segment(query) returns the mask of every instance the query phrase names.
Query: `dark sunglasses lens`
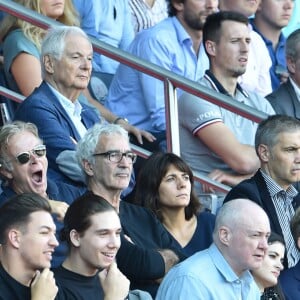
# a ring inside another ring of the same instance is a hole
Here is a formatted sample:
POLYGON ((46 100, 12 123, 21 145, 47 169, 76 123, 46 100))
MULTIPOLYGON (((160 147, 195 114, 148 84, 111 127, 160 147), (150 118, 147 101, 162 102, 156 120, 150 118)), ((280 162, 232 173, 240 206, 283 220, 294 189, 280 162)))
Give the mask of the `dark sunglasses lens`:
POLYGON ((23 153, 17 156, 17 160, 18 160, 20 164, 25 164, 29 161, 30 157, 30 154, 28 153, 23 153))
POLYGON ((45 155, 46 151, 46 149, 36 149, 38 150, 34 150, 34 153, 37 155, 35 156, 41 157, 45 155))

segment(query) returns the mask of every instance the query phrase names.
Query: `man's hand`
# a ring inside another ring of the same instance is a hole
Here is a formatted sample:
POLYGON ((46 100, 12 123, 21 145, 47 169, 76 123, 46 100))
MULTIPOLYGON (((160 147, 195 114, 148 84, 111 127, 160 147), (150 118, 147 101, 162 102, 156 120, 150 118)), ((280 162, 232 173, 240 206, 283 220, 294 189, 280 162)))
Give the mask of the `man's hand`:
POLYGON ((45 268, 40 274, 40 271, 36 271, 36 274, 34 279, 31 285, 31 300, 54 300, 58 291, 58 287, 56 285, 54 277, 53 272, 48 269, 50 268, 45 268))
MULTIPOLYGON (((218 169, 215 169, 207 176, 211 179, 229 186, 233 187, 238 184, 242 181, 251 177, 254 174, 241 175, 229 173, 227 173, 218 169)), ((202 189, 204 193, 215 193, 216 191, 210 186, 206 184, 202 184, 202 189)))
POLYGON ((59 201, 53 200, 48 200, 49 204, 50 204, 52 213, 57 215, 57 219, 60 221, 63 221, 65 214, 69 206, 66 202, 59 201))
POLYGON ((99 273, 100 282, 104 292, 104 300, 124 300, 127 296, 129 292, 130 281, 121 272, 118 268, 116 263, 114 261, 110 266, 109 268, 104 270, 99 273))
POLYGON ((138 129, 137 127, 131 125, 127 122, 121 119, 117 123, 121 126, 131 134, 135 136, 138 142, 142 145, 143 143, 143 137, 149 141, 150 142, 152 142, 156 140, 156 138, 150 133, 146 131, 138 129))

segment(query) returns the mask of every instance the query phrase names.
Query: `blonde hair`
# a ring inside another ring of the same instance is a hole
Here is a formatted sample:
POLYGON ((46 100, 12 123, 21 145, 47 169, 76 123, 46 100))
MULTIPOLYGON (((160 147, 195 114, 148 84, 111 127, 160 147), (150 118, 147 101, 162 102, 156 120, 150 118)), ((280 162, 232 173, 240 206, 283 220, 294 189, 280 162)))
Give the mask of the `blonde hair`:
MULTIPOLYGON (((44 36, 47 31, 37 26, 16 17, 9 14, 3 21, 1 25, 0 35, 0 39, 3 41, 8 33, 12 30, 17 29, 17 28, 21 29, 26 37, 33 42, 38 49, 41 50, 41 44, 44 36)), ((80 25, 78 13, 73 5, 72 0, 65 0, 64 11, 62 15, 56 20, 65 25, 74 26, 78 26, 80 25)), ((16 2, 24 6, 25 7, 42 14, 40 6, 40 0, 13 0, 16 2)))

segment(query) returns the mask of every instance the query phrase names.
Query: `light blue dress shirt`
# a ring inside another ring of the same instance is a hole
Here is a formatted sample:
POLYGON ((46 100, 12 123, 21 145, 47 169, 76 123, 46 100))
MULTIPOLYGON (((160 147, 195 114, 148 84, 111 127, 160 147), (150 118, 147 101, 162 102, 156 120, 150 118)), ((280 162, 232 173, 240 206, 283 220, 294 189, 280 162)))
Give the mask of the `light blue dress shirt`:
MULTIPOLYGON (((128 0, 92 0, 95 14, 95 28, 98 34, 98 39, 122 50, 126 50, 129 45, 132 41, 134 37, 134 31, 133 26, 131 22, 131 14, 128 2, 128 0)), ((118 62, 107 57, 108 56, 101 55, 99 65, 100 63, 100 68, 103 73, 115 74, 117 68, 120 62, 118 62)), ((91 2, 86 0, 83 2, 91 2)))
MULTIPOLYGON (((153 132, 161 132, 166 129, 165 114, 164 89, 161 81, 140 72, 125 65, 121 64, 118 69, 111 84, 108 95, 106 105, 109 109, 117 115, 128 119, 131 124, 139 128, 153 132)), ((180 75, 187 77, 188 79, 195 80, 199 79, 204 72, 201 68, 201 64, 204 48, 200 48, 198 55, 194 52, 192 39, 175 16, 164 20, 153 27, 139 33, 131 44, 128 49, 130 53, 180 75)))
POLYGON ((246 270, 241 277, 237 276, 218 249, 214 243, 208 249, 198 252, 181 263, 172 268, 167 274, 161 284, 156 297, 156 300, 229 300, 260 300, 260 292, 250 272, 246 270))

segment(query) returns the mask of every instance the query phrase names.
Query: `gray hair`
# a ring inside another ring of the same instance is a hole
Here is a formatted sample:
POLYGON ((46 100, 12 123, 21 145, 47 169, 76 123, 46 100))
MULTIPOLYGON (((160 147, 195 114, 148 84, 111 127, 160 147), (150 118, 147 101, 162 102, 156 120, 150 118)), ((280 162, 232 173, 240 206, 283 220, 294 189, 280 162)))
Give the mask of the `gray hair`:
POLYGON ((12 165, 9 161, 10 159, 8 155, 7 154, 7 149, 9 142, 10 139, 15 135, 23 132, 26 131, 31 133, 35 136, 42 141, 39 137, 38 134, 38 130, 36 126, 32 123, 27 123, 20 121, 13 121, 15 122, 5 124, 1 129, 0 132, 0 167, 5 169, 9 171, 12 171, 12 165))
POLYGON ((49 29, 43 40, 41 48, 41 64, 43 77, 45 74, 45 67, 43 62, 44 56, 48 55, 58 60, 60 60, 64 51, 65 47, 65 43, 67 36, 72 35, 80 35, 87 39, 89 42, 89 39, 86 33, 80 28, 76 26, 59 26, 49 29))
POLYGON ((298 58, 300 49, 299 48, 297 49, 298 44, 299 46, 300 40, 300 29, 297 29, 289 35, 286 41, 285 52, 286 50, 286 57, 292 59, 292 60, 296 60, 298 58))
POLYGON ((84 160, 88 161, 92 166, 95 162, 95 159, 93 155, 98 144, 101 140, 102 136, 108 136, 117 134, 125 138, 129 144, 129 139, 128 132, 119 125, 106 123, 107 124, 96 124, 86 132, 86 133, 78 143, 76 151, 76 156, 81 167, 82 167, 82 161, 84 160))
POLYGON ((300 120, 290 116, 284 115, 272 115, 266 119, 261 122, 258 126, 255 137, 255 148, 258 155, 258 147, 262 144, 266 145, 270 150, 278 141, 278 136, 282 133, 289 133, 294 132, 300 130, 300 120))

